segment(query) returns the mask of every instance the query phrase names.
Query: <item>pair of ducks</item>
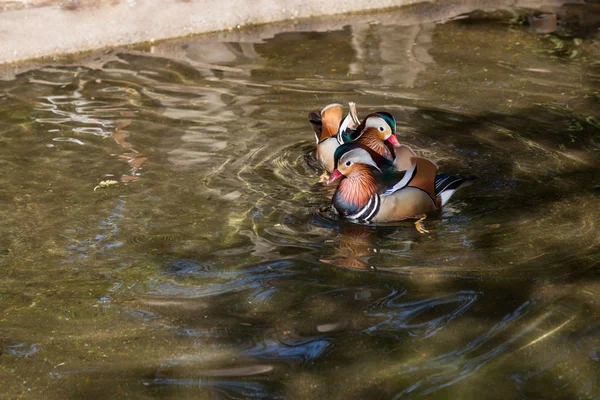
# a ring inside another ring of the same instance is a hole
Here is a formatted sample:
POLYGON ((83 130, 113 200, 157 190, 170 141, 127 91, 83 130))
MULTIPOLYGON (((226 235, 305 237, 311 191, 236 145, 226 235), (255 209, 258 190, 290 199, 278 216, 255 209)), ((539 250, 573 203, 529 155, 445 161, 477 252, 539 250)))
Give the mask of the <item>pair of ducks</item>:
POLYGON ((474 178, 464 178, 438 173, 438 166, 430 160, 418 156, 408 146, 400 144, 395 136, 396 126, 394 117, 386 112, 378 112, 368 115, 360 122, 354 103, 349 103, 350 112, 343 118, 343 106, 339 104, 331 104, 322 109, 311 112, 308 116, 317 140, 316 156, 321 165, 331 174, 326 183, 339 182, 332 200, 333 207, 342 217, 359 222, 391 222, 413 217, 421 217, 415 224, 420 233, 427 232, 421 223, 426 213, 441 208, 459 188, 471 184, 474 178))

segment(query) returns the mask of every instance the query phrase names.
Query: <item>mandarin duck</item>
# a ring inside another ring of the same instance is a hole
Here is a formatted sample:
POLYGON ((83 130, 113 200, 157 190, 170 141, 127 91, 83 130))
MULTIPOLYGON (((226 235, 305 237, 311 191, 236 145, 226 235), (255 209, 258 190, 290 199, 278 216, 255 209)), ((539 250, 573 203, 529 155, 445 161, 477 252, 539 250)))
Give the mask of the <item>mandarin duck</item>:
POLYGON ((411 168, 411 157, 416 157, 416 155, 410 147, 399 143, 396 134, 396 122, 394 117, 390 113, 381 111, 369 115, 354 129, 346 129, 341 125, 338 134, 338 140, 341 144, 354 142, 363 144, 394 163, 396 169, 402 171, 411 168))
POLYGON ((333 170, 334 154, 337 147, 341 144, 338 139, 338 133, 340 129, 353 131, 359 124, 354 103, 349 102, 350 110, 346 117, 342 121, 343 111, 343 105, 335 103, 328 105, 320 111, 316 110, 309 113, 309 120, 314 130, 317 145, 316 150, 316 158, 328 173, 333 170))
POLYGON ((394 163, 396 169, 403 170, 410 168, 410 158, 417 155, 408 146, 400 144, 395 136, 396 124, 394 117, 386 112, 379 112, 368 115, 361 123, 358 118, 355 103, 349 102, 350 110, 346 117, 342 120, 343 108, 341 104, 330 104, 320 111, 316 110, 309 113, 309 119, 316 137, 317 146, 316 157, 327 172, 333 171, 333 155, 338 146, 345 143, 357 142, 367 146, 394 163))
POLYGON ((423 216, 415 223, 420 233, 426 232, 421 223, 425 214, 444 206, 456 190, 473 182, 474 178, 462 178, 445 174, 437 175, 438 168, 436 164, 424 157, 410 157, 410 167, 405 171, 396 171, 390 178, 390 171, 373 157, 373 151, 358 143, 341 145, 334 154, 334 169, 327 184, 340 180, 332 200, 333 209, 342 217, 359 222, 391 222, 413 217, 423 216))

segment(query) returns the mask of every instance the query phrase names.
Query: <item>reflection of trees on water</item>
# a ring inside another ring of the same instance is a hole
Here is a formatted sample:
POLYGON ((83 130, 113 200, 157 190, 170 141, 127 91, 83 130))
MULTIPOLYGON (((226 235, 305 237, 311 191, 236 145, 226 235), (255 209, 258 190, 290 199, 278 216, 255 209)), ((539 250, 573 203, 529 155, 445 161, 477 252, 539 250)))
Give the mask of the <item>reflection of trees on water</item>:
POLYGON ((416 25, 404 27, 400 30, 397 26, 383 25, 373 25, 357 24, 351 26, 351 43, 356 55, 356 61, 350 64, 348 71, 352 74, 367 75, 371 77, 379 77, 384 85, 398 85, 408 87, 413 87, 419 73, 427 68, 427 64, 432 64, 433 60, 427 51, 431 45, 435 23, 424 23, 416 25))

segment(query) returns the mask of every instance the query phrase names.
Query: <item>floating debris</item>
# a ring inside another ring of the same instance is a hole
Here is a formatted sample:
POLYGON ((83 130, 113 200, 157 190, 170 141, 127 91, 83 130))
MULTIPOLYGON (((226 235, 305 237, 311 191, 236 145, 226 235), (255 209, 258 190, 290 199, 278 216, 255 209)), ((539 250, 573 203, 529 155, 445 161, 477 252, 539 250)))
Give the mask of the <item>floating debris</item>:
POLYGON ((67 137, 56 137, 58 138, 54 138, 51 140, 58 142, 69 142, 74 143, 80 145, 84 145, 86 144, 82 141, 78 139, 67 137))
POLYGON ((118 183, 118 181, 112 180, 105 180, 107 181, 102 181, 92 190, 96 191, 99 188, 106 188, 112 185, 114 185, 118 183))

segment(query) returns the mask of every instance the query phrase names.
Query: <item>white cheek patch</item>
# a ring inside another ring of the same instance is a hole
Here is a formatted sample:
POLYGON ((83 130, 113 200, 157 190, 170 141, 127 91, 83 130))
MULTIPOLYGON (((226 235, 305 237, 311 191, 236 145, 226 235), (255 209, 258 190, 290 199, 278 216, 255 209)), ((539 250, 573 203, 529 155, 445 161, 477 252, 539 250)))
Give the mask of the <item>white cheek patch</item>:
POLYGON ((369 153, 365 150, 361 148, 357 148, 359 149, 354 149, 349 151, 341 157, 338 164, 345 166, 346 161, 351 161, 355 163, 360 163, 372 166, 381 172, 381 170, 374 161, 369 153))
POLYGON ((385 127, 387 124, 382 118, 378 117, 370 117, 366 123, 365 125, 365 129, 371 128, 375 128, 379 130, 380 127, 385 127))

